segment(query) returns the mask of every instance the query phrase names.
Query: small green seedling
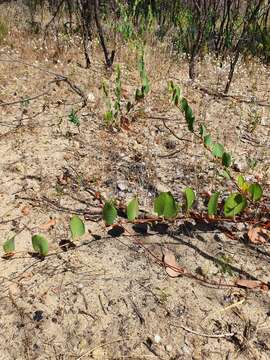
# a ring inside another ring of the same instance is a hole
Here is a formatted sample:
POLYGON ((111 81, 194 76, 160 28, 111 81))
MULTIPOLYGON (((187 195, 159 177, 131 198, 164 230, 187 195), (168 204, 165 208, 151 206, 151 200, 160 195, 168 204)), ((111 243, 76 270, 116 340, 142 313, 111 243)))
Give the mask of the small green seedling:
POLYGON ((80 126, 80 120, 75 111, 73 110, 75 109, 72 109, 68 116, 68 118, 69 122, 78 127, 80 126))

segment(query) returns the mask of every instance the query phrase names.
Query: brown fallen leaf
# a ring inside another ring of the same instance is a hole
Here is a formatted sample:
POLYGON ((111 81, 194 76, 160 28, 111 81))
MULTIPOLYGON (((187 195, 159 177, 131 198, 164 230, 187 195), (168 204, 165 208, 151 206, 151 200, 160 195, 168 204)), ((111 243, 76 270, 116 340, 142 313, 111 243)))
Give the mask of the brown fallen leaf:
POLYGON ((39 225, 39 228, 42 230, 48 230, 54 226, 56 225, 57 221, 54 219, 50 219, 48 222, 43 224, 39 225))
POLYGON ((235 282, 236 285, 250 289, 257 289, 255 288, 261 289, 268 292, 269 288, 267 284, 262 282, 258 280, 239 279, 238 279, 235 282))
POLYGON ((163 256, 163 260, 167 274, 171 277, 177 277, 181 275, 181 273, 182 269, 180 268, 179 267, 177 263, 174 255, 169 249, 165 249, 164 252, 163 256))
POLYGON ((253 226, 251 225, 248 231, 248 237, 251 243, 256 244, 263 244, 267 242, 268 239, 269 241, 269 235, 267 230, 259 226, 253 226))
POLYGON ((21 213, 26 216, 29 215, 31 208, 28 206, 27 205, 23 206, 23 208, 21 209, 21 213))

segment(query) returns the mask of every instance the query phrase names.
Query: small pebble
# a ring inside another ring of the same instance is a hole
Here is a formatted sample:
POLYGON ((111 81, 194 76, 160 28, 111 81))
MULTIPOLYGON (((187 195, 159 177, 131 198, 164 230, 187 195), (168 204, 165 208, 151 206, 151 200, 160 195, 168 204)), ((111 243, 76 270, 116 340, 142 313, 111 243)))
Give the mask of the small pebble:
POLYGON ((155 335, 154 339, 155 343, 158 343, 156 344, 160 343, 161 339, 162 338, 158 335, 155 335))

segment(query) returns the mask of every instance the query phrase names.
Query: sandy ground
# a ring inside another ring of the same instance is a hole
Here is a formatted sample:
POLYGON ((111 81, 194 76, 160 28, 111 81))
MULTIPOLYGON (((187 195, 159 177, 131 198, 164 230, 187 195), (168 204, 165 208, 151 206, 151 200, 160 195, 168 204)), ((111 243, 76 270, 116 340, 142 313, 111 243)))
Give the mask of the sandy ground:
MULTIPOLYGON (((46 49, 39 38, 30 36, 19 42, 19 30, 14 29, 9 39, 0 46, 0 195, 1 201, 0 224, 1 244, 12 234, 16 234, 16 254, 10 259, 0 258, 0 328, 1 360, 18 359, 194 359, 199 360, 270 359, 270 325, 269 292, 212 285, 206 283, 234 283, 235 279, 256 279, 269 283, 269 245, 253 245, 246 240, 247 224, 211 225, 189 219, 156 226, 125 226, 126 232, 106 228, 98 213, 100 206, 96 192, 107 198, 114 197, 125 202, 137 193, 142 210, 151 211, 154 197, 160 191, 170 190, 178 200, 182 202, 182 190, 189 185, 195 188, 199 199, 204 192, 219 189, 225 193, 231 184, 217 175, 217 166, 203 148, 187 131, 182 115, 170 103, 167 86, 170 79, 179 84, 194 110, 197 121, 204 121, 212 136, 220 141, 233 153, 236 165, 249 179, 262 183, 265 195, 269 197, 270 179, 270 111, 266 104, 269 100, 269 68, 254 62, 242 63, 238 68, 228 98, 212 96, 200 88, 207 88, 214 92, 223 88, 228 67, 220 69, 209 57, 199 64, 199 77, 192 85, 188 80, 185 60, 173 61, 159 48, 146 48, 146 64, 151 85, 151 95, 132 113, 128 125, 119 130, 106 128, 103 121, 104 103, 100 86, 105 79, 112 89, 115 74, 103 68, 102 55, 95 47, 91 69, 82 68, 83 59, 75 43, 64 47, 59 55, 53 42, 46 49), (161 259, 167 248, 174 253, 179 265, 206 282, 183 276, 171 279, 152 255, 161 259), (42 233, 48 238, 50 246, 49 256, 42 260, 31 254, 31 234, 42 233), (84 218, 88 234, 74 244, 70 241, 69 219, 75 213, 84 218), (65 75, 89 97, 87 105, 81 109, 81 97, 64 81, 53 82, 56 74, 65 75), (71 109, 78 110, 79 129, 67 120, 71 109), (233 239, 226 235, 224 225, 235 235, 233 239), (256 159, 257 165, 252 169, 247 163, 256 159), (167 127, 181 138, 186 140, 178 140, 167 127), (38 96, 29 102, 21 100, 38 96)), ((133 96, 138 80, 135 51, 127 46, 118 48, 116 62, 122 67, 124 101, 133 96)), ((203 207, 201 199, 196 205, 199 212, 203 207)))

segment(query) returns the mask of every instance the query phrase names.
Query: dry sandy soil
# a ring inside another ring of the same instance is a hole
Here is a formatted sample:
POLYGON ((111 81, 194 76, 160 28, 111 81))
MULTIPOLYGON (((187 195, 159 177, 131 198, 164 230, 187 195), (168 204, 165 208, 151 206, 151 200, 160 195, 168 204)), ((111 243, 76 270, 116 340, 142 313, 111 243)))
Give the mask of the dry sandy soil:
MULTIPOLYGON (((83 69, 83 58, 75 39, 64 40, 60 53, 52 39, 44 45, 42 39, 14 27, 0 48, 0 197, 1 201, 0 224, 1 244, 12 234, 16 234, 16 254, 10 259, 0 258, 0 360, 23 359, 172 359, 197 360, 270 359, 270 299, 268 291, 212 285, 218 283, 233 284, 236 279, 257 279, 268 284, 270 264, 269 242, 263 245, 250 244, 246 236, 248 224, 208 224, 190 219, 152 226, 125 225, 126 230, 106 228, 98 213, 101 207, 95 192, 105 197, 125 201, 138 193, 141 208, 151 212, 154 197, 160 191, 169 190, 182 202, 182 189, 188 186, 195 187, 199 199, 206 191, 221 190, 224 195, 233 184, 217 175, 216 163, 187 131, 182 115, 170 103, 167 84, 170 79, 179 84, 194 110, 197 121, 204 121, 214 138, 220 140, 233 155, 237 166, 250 180, 259 181, 263 186, 269 210, 270 156, 269 68, 251 61, 239 65, 228 98, 214 96, 201 89, 206 88, 214 92, 224 88, 228 67, 220 69, 209 57, 199 64, 199 76, 194 83, 189 83, 187 65, 184 60, 172 60, 162 48, 146 47, 146 65, 151 85, 151 94, 132 114, 128 125, 118 129, 107 129, 103 122, 104 104, 101 88, 103 79, 113 86, 115 73, 105 69, 99 47, 94 45, 91 69, 83 69), (175 254, 178 264, 198 279, 182 276, 171 278, 153 256, 161 259, 167 248, 175 254), (49 239, 50 255, 41 260, 31 253, 31 234, 42 233, 49 239), (88 233, 74 244, 70 241, 69 222, 71 214, 79 214, 85 221, 88 233), (87 104, 83 109, 81 99, 66 81, 55 81, 55 74, 65 75, 89 97, 87 104), (79 129, 67 120, 71 109, 77 110, 81 124, 79 129), (253 168, 247 165, 247 159, 256 159, 257 165, 253 168), (169 129, 184 140, 177 139, 169 129), (38 96, 28 102, 23 99, 38 96)), ((138 80, 136 53, 130 45, 117 48, 116 61, 122 66, 124 101, 133 96, 138 80)), ((203 211, 202 201, 197 201, 196 210, 203 211)))

